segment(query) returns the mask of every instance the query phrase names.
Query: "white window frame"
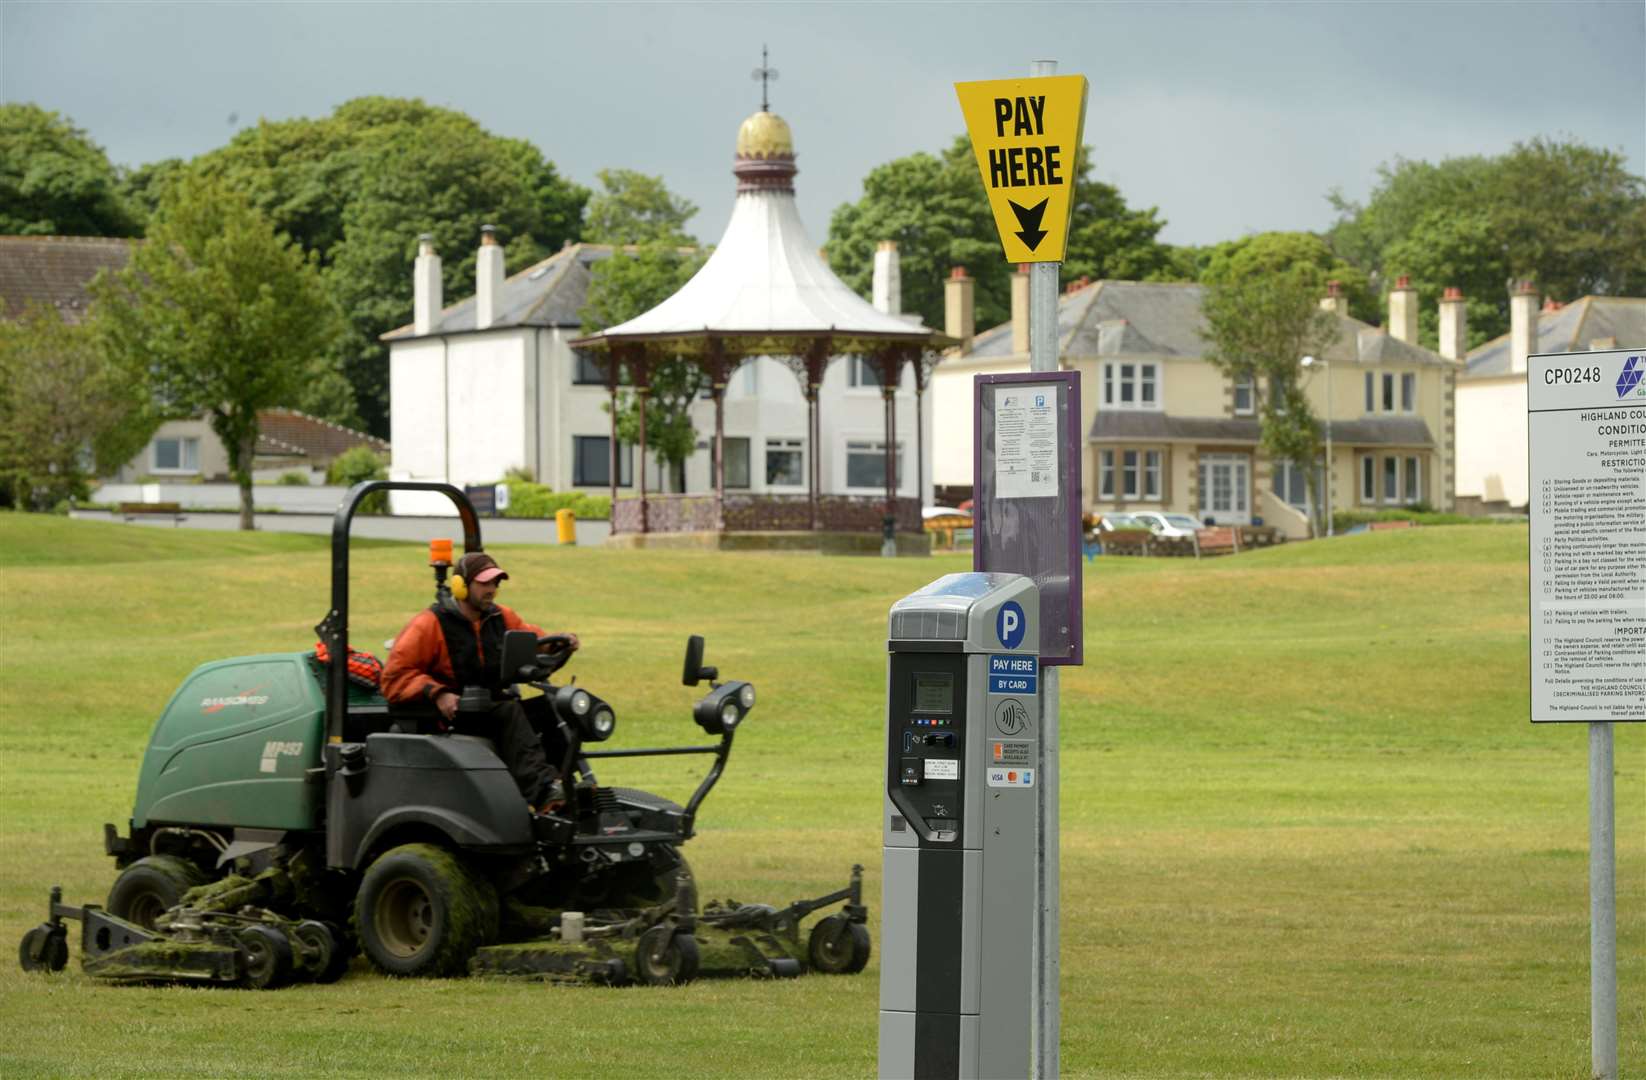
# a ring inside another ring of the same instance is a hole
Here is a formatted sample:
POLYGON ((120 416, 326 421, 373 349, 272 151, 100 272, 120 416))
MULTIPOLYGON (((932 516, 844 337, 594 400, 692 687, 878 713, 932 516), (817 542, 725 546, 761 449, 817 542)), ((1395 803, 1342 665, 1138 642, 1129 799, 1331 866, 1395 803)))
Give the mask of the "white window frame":
POLYGON ((1134 447, 1100 447, 1098 455, 1097 497, 1099 501, 1122 503, 1159 503, 1163 501, 1164 455, 1163 450, 1134 447))
POLYGON ((1234 379, 1233 386, 1233 413, 1237 416, 1250 416, 1255 414, 1255 377, 1250 375, 1234 379), (1242 407, 1241 400, 1242 390, 1246 397, 1246 403, 1242 407))
MULTIPOLYGON (((839 445, 839 472, 842 490, 848 493, 885 493, 884 482, 869 487, 851 486, 849 463, 854 447, 868 447, 883 460, 885 455, 885 440, 883 434, 844 434, 839 445)), ((900 439, 896 442, 897 454, 895 464, 897 485, 895 489, 900 496, 904 493, 904 486, 909 477, 904 455, 908 448, 904 440, 900 439)))
POLYGON ((1197 465, 1197 501, 1195 517, 1201 521, 1208 517, 1251 521, 1251 484, 1253 463, 1250 454, 1232 453, 1210 453, 1200 455, 1197 465), (1220 466, 1228 466, 1230 470, 1230 505, 1223 509, 1216 508, 1213 500, 1212 481, 1214 470, 1220 466))
POLYGON ((1402 504, 1412 505, 1421 501, 1423 488, 1423 464, 1421 455, 1399 455, 1402 504))
POLYGON ((155 437, 151 443, 150 452, 151 472, 162 475, 200 475, 199 452, 200 439, 196 436, 176 435, 155 437), (159 461, 159 449, 161 443, 177 443, 177 466, 160 466, 159 461), (193 464, 189 464, 192 456, 193 464))
POLYGON ((1404 413, 1414 413, 1417 409, 1418 386, 1416 372, 1402 372, 1400 376, 1400 411, 1404 413))
POLYGON ((1386 414, 1396 412, 1396 381, 1394 372, 1381 372, 1381 384, 1382 392, 1381 396, 1382 412, 1386 414))
POLYGON ((1122 411, 1161 411, 1164 407, 1164 394, 1163 365, 1156 361, 1110 360, 1104 362, 1102 374, 1102 409, 1122 411), (1153 401, 1145 403, 1142 399, 1145 384, 1152 389, 1153 401), (1128 385, 1132 391, 1132 400, 1128 402, 1123 400, 1128 385), (1124 368, 1132 368, 1131 378, 1127 379, 1124 374, 1124 368))
POLYGON ((777 491, 805 490, 807 486, 807 458, 805 440, 800 438, 767 438, 765 442, 765 456, 762 461, 762 476, 767 477, 764 490, 777 491), (774 453, 795 453, 799 459, 800 480, 793 484, 773 483, 769 478, 769 460, 774 453))
POLYGON ((1103 500, 1114 501, 1115 497, 1115 474, 1116 450, 1108 448, 1099 449, 1098 499, 1103 500))
POLYGON ((1377 477, 1376 454, 1363 454, 1360 459, 1360 493, 1362 505, 1376 505, 1377 477))
POLYGON ((1371 414, 1376 413, 1376 374, 1368 370, 1364 375, 1364 413, 1371 414))

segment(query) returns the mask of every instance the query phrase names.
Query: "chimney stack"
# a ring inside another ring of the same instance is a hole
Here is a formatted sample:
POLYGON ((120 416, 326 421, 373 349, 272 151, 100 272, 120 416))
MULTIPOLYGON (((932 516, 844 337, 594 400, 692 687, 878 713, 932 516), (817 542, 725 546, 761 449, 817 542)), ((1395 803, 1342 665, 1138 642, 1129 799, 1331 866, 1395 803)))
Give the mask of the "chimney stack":
POLYGON ((1416 290, 1411 287, 1409 276, 1400 275, 1388 295, 1388 333, 1400 341, 1415 345, 1418 341, 1418 299, 1416 290))
POLYGON ((1330 279, 1327 283, 1327 295, 1319 300, 1320 308, 1344 317, 1349 316, 1348 299, 1344 293, 1340 281, 1330 279))
POLYGON ((476 329, 484 329, 491 326, 499 313, 502 286, 504 281, 504 251, 496 238, 494 225, 482 225, 482 234, 477 263, 476 316, 476 329))
POLYGON ((1527 357, 1536 350, 1539 303, 1539 295, 1536 287, 1531 281, 1519 281, 1511 291, 1510 300, 1511 334, 1511 372, 1524 373, 1527 369, 1527 357))
POLYGON ((902 315, 900 265, 897 241, 884 240, 879 242, 874 256, 872 286, 873 306, 883 313, 895 316, 902 315))
POLYGON ((945 284, 945 332, 947 336, 958 339, 962 351, 969 349, 975 331, 974 280, 968 277, 963 267, 955 266, 945 284))
POLYGON ((1028 264, 1019 264, 1011 280, 1011 308, 1012 352, 1019 354, 1026 354, 1030 351, 1029 317, 1030 277, 1028 264))
POLYGON ((431 333, 443 307, 442 282, 442 263, 435 250, 432 234, 424 233, 419 236, 418 254, 414 263, 414 332, 420 336, 431 333))
POLYGON ((1467 349, 1466 301, 1459 287, 1447 286, 1439 305, 1439 353, 1443 358, 1461 362, 1466 358, 1467 349))

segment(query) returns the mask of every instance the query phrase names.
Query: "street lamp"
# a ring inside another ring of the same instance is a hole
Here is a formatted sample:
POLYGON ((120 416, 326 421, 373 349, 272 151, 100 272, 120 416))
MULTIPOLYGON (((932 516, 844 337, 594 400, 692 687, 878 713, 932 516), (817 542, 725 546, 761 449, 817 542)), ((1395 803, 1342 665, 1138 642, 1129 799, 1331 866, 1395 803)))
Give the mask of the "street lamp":
POLYGON ((1305 355, 1300 362, 1306 370, 1316 365, 1324 366, 1326 375, 1326 464, 1324 481, 1328 538, 1335 534, 1332 509, 1331 488, 1333 464, 1332 427, 1332 405, 1330 364, 1328 360, 1305 355))

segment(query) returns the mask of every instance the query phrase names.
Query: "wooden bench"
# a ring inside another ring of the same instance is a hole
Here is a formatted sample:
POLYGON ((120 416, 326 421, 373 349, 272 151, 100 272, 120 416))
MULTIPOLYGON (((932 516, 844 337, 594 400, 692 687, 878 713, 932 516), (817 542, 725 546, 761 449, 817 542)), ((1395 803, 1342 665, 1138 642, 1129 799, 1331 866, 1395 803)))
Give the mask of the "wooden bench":
POLYGON ((1103 531, 1098 534, 1101 550, 1104 555, 1124 555, 1143 556, 1151 554, 1155 539, 1152 533, 1144 529, 1123 529, 1111 531, 1103 531))
POLYGON ((1196 531, 1193 538, 1195 555, 1198 558, 1204 555, 1233 554, 1240 552, 1240 530, 1235 527, 1222 526, 1204 528, 1196 531))
POLYGON ((969 545, 972 539, 973 519, 970 515, 952 514, 938 516, 927 519, 924 523, 924 531, 933 534, 933 547, 954 548, 959 540, 963 540, 969 545), (943 541, 940 546, 937 542, 939 537, 943 541))
POLYGON ((1416 523, 1408 519, 1380 521, 1370 522, 1369 531, 1378 531, 1398 529, 1406 529, 1415 527, 1416 523))
POLYGON ((183 516, 180 505, 175 502, 157 502, 153 503, 133 502, 123 502, 118 504, 118 513, 123 521, 129 522, 140 518, 169 516, 175 525, 181 522, 183 516))

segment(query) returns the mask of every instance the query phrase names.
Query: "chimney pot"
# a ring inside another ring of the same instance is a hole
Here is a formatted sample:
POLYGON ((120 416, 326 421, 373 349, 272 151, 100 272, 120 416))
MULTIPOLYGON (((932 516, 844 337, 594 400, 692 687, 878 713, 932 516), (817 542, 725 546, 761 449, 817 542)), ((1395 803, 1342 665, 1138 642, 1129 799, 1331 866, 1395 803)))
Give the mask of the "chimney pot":
POLYGON ((1464 299, 1461 289, 1456 286, 1448 286, 1444 288, 1443 299, 1449 301, 1458 301, 1464 299))
POLYGON ((1328 296, 1336 297, 1342 295, 1342 287, 1340 281, 1333 279, 1326 282, 1328 296))
POLYGON ((1529 280, 1521 280, 1516 283, 1513 292, 1516 295, 1536 294, 1537 289, 1534 283, 1529 280))
POLYGON ((484 246, 497 245, 496 231, 494 226, 489 224, 484 224, 481 228, 481 244, 484 246))
POLYGON ((894 240, 880 240, 877 245, 877 251, 898 251, 898 243, 894 240))
POLYGON ((1396 288, 1403 289, 1410 288, 1410 279, 1408 275, 1401 275, 1397 277, 1396 288))
POLYGON ((949 276, 951 280, 959 280, 968 278, 964 267, 960 266, 953 266, 949 276))
POLYGON ((1542 310, 1548 312, 1554 312, 1560 310, 1563 305, 1552 297, 1545 300, 1542 310))

